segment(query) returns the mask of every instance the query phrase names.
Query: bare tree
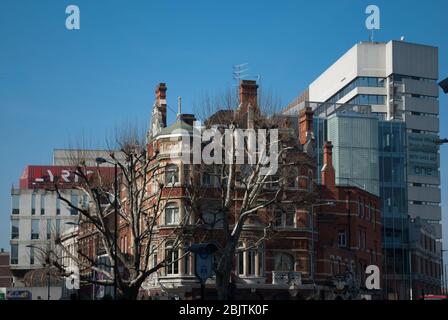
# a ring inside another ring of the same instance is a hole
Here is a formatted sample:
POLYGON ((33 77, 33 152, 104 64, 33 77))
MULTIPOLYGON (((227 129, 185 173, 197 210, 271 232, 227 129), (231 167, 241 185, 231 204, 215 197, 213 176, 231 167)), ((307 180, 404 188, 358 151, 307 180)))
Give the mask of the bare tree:
POLYGON ((78 236, 79 248, 76 254, 70 253, 60 240, 57 241, 65 256, 75 260, 82 274, 90 275, 92 271, 103 276, 94 279, 83 278, 93 285, 112 286, 116 281, 119 297, 125 299, 136 299, 142 284, 149 276, 172 263, 177 263, 168 256, 156 255, 168 240, 172 243, 171 250, 176 250, 181 244, 185 226, 189 220, 189 216, 184 216, 177 226, 167 234, 161 235, 158 228, 160 218, 169 200, 172 188, 164 183, 159 177, 165 174, 165 168, 156 160, 157 153, 148 157, 143 139, 139 139, 135 132, 117 134, 119 152, 111 152, 109 161, 118 166, 118 197, 115 198, 114 176, 112 168, 98 166, 93 169, 87 165, 82 155, 74 160, 74 172, 78 181, 75 188, 80 190, 86 201, 72 201, 61 190, 58 183, 55 184, 55 189, 60 199, 71 209, 79 212, 79 231, 78 236), (103 251, 107 258, 107 262, 97 258, 97 253, 88 252, 84 243, 90 239, 97 243, 95 251, 103 251), (117 200, 118 234, 114 233, 115 207, 117 200), (115 247, 116 237, 128 239, 130 243, 124 243, 115 247))
MULTIPOLYGON (((205 101, 205 110, 218 110, 205 121, 207 128, 220 132, 202 146, 213 145, 212 157, 219 158, 219 164, 202 164, 197 168, 202 180, 200 184, 192 184, 190 193, 194 203, 193 208, 197 216, 201 216, 207 231, 202 240, 217 240, 219 249, 216 255, 215 273, 218 298, 223 300, 231 298, 230 286, 234 257, 241 250, 247 250, 251 248, 239 249, 239 242, 249 226, 254 248, 275 235, 276 213, 285 209, 287 203, 302 204, 315 198, 315 192, 312 177, 308 179, 306 191, 298 192, 299 174, 290 168, 297 169, 301 166, 312 165, 297 149, 297 137, 282 117, 264 116, 256 106, 249 106, 246 113, 240 112, 241 103, 238 108, 220 110, 212 104, 222 101, 233 101, 228 93, 219 99, 205 101), (254 133, 259 129, 266 130, 265 145, 259 140, 255 142, 256 149, 255 160, 250 148, 254 146, 248 137, 241 138, 241 129, 252 129, 254 133), (244 157, 244 163, 236 162, 239 157, 244 157), (279 146, 277 152, 273 151, 275 145, 279 146), (203 188, 208 185, 212 188, 203 188)), ((275 110, 274 100, 270 99, 264 109, 275 110)))

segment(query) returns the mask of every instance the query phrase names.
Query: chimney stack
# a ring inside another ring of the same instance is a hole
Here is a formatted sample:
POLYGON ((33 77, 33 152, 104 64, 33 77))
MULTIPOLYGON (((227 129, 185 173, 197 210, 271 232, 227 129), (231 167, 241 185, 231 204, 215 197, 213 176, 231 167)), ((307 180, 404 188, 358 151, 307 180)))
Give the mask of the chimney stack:
POLYGON ((156 88, 155 92, 156 98, 156 104, 162 116, 162 121, 163 127, 166 127, 167 123, 167 111, 166 94, 167 88, 165 83, 159 83, 156 88))
POLYGON ((241 80, 240 83, 239 91, 240 107, 239 105, 240 112, 245 113, 248 111, 248 105, 252 105, 250 106, 258 111, 258 107, 257 94, 258 86, 255 80, 241 80))
POLYGON ((309 138, 308 137, 313 135, 313 116, 314 112, 312 111, 311 107, 306 107, 301 110, 300 109, 299 118, 299 141, 301 145, 305 145, 307 142, 309 138))
POLYGON ((335 170, 333 166, 332 159, 332 150, 333 146, 331 142, 327 141, 324 145, 324 159, 323 157, 324 164, 321 170, 321 181, 322 185, 326 186, 329 190, 334 191, 335 191, 335 170))

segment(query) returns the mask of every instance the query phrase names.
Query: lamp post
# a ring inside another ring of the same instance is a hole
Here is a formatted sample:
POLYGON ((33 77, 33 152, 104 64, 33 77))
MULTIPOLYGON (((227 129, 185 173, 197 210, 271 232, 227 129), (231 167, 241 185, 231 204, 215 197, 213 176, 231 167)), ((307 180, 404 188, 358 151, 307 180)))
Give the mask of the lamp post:
POLYGON ((118 268, 117 264, 118 234, 118 165, 116 161, 112 162, 100 157, 96 158, 96 163, 99 165, 104 163, 108 163, 114 165, 114 222, 114 263, 113 267, 114 271, 114 299, 117 300, 117 276, 118 268))

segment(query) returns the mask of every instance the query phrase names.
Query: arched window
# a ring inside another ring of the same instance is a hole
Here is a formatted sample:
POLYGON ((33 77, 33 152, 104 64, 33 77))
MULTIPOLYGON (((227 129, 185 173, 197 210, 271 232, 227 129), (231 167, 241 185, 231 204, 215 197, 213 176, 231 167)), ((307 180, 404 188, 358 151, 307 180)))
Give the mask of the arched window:
POLYGON ((176 202, 171 202, 169 203, 168 203, 165 209, 165 224, 168 225, 175 225, 179 224, 179 208, 176 202))
POLYGON ((171 275, 178 274, 179 272, 178 250, 174 248, 173 247, 173 242, 170 241, 165 244, 165 259, 167 265, 166 266, 166 273, 167 275, 171 275))
POLYGON ((172 185, 179 182, 179 170, 177 165, 173 164, 168 164, 165 169, 165 184, 168 185, 172 185))

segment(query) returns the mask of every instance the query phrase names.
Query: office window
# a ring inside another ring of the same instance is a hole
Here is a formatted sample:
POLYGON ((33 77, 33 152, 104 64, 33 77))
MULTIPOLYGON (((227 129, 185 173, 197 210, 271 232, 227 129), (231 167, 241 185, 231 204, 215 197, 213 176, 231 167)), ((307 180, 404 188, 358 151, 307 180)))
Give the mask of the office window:
POLYGON ((30 265, 34 265, 35 261, 35 249, 34 247, 30 247, 30 265))
POLYGON ((341 247, 346 247, 347 245, 347 241, 346 232, 344 231, 339 231, 338 234, 338 246, 341 247))
POLYGON ((40 214, 43 215, 45 214, 45 194, 42 194, 40 198, 40 214))
POLYGON ((20 212, 20 196, 18 195, 12 195, 12 214, 19 214, 20 212))
POLYGON ((40 220, 36 219, 32 219, 31 222, 31 238, 32 240, 37 239, 39 239, 39 226, 40 220))
MULTIPOLYGON (((79 205, 79 196, 75 194, 72 194, 71 197, 71 201, 70 201, 73 206, 78 207, 79 205)), ((78 211, 76 209, 72 208, 70 208, 70 215, 77 215, 78 213, 78 211)))
POLYGON ((60 206, 60 198, 58 198, 60 197, 56 198, 56 215, 60 215, 61 212, 60 209, 61 211, 60 206))
POLYGON ((168 203, 166 208, 165 209, 165 224, 168 225, 175 225, 179 223, 179 208, 176 203, 168 203))
POLYGON ((19 237, 19 220, 15 219, 11 221, 11 239, 18 239, 19 237))
POLYGON ((165 246, 165 256, 167 264, 166 269, 166 274, 169 275, 179 274, 178 259, 178 250, 173 248, 173 242, 167 242, 165 246))
POLYGON ((11 244, 11 254, 10 261, 11 265, 15 265, 18 264, 18 244, 11 244))
POLYGON ((46 236, 48 241, 49 240, 51 239, 52 224, 52 220, 51 219, 47 219, 46 236))
POLYGON ((36 196, 33 192, 31 200, 31 214, 34 215, 35 215, 36 200, 36 196))

